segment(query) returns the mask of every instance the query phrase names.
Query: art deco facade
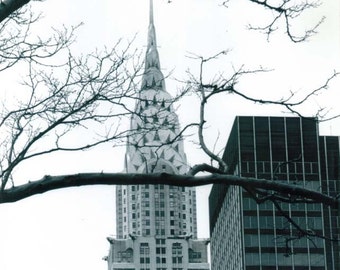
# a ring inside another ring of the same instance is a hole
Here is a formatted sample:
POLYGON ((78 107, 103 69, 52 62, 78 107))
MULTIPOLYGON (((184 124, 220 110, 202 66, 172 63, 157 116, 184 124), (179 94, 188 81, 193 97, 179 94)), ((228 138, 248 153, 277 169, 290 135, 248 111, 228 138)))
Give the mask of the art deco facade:
MULTIPOLYGON (((153 270, 187 270, 210 269, 207 260, 207 240, 197 240, 196 199, 195 189, 164 185, 160 182, 159 185, 144 185, 118 186, 116 190, 116 203, 117 237, 108 239, 110 243, 110 252, 108 258, 109 270, 120 269, 153 270)), ((155 173, 164 172, 174 174, 185 174, 188 169, 182 141, 178 140, 179 130, 178 118, 173 109, 173 99, 166 90, 164 77, 161 71, 160 62, 157 47, 153 15, 153 4, 150 0, 150 14, 147 47, 145 59, 145 67, 138 99, 131 121, 131 129, 128 139, 125 164, 125 173, 155 173)))
MULTIPOLYGON (((253 270, 257 269, 266 270, 272 269, 279 270, 331 270, 340 269, 339 258, 339 243, 328 241, 315 237, 303 238, 300 232, 275 208, 272 202, 256 203, 250 195, 239 187, 222 185, 214 185, 209 198, 211 241, 211 262, 212 270, 253 270)), ((333 196, 340 193, 339 154, 339 137, 320 137, 318 133, 318 126, 315 120, 311 118, 283 117, 236 117, 223 157, 230 169, 229 173, 247 177, 253 177, 265 179, 271 179, 316 190, 321 190, 333 196)), ((340 213, 317 204, 295 204, 279 203, 280 207, 302 228, 328 237, 339 238, 340 218, 340 213)))

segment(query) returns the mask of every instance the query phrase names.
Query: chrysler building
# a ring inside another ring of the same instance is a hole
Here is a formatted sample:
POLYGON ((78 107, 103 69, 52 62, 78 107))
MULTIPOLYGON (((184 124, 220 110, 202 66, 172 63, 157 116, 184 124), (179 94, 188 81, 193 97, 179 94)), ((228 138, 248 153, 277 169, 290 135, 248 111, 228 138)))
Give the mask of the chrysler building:
MULTIPOLYGON (((116 238, 109 237, 110 251, 107 257, 109 270, 135 269, 140 270, 188 270, 209 269, 207 258, 207 239, 197 239, 196 200, 195 188, 163 185, 160 181, 158 185, 124 185, 116 187, 116 238)), ((165 172, 171 174, 184 174, 188 171, 188 167, 182 141, 179 136, 180 129, 178 118, 173 107, 173 99, 166 90, 164 75, 162 74, 157 46, 153 10, 153 1, 150 0, 148 35, 144 70, 141 84, 134 112, 131 118, 125 161, 125 173, 156 173, 165 172)))

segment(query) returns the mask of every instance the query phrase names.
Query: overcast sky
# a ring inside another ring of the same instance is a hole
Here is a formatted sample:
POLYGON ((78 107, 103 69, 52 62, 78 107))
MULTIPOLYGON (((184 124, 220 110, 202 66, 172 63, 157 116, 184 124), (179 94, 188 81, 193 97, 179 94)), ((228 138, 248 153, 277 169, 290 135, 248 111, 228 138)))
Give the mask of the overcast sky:
MULTIPOLYGON (((231 50, 227 56, 211 63, 203 75, 207 82, 216 74, 230 71, 243 65, 250 69, 262 66, 275 71, 250 77, 240 82, 239 88, 252 95, 275 98, 286 96, 288 91, 306 91, 322 85, 335 68, 340 71, 340 10, 338 1, 326 1, 321 8, 310 13, 302 20, 297 22, 299 27, 308 27, 325 14, 326 20, 319 30, 319 35, 302 44, 292 44, 281 30, 267 41, 266 36, 247 30, 246 25, 250 23, 256 26, 264 22, 268 14, 246 0, 231 0, 228 9, 221 6, 219 0, 173 0, 170 4, 165 0, 154 0, 154 13, 161 63, 164 74, 172 73, 166 84, 169 92, 174 95, 182 85, 176 80, 185 80, 187 69, 197 75, 199 63, 188 56, 195 54, 208 57, 227 49, 231 50)), ((29 198, 16 203, 0 205, 0 270, 28 269, 41 270, 107 269, 106 263, 100 259, 106 255, 109 247, 106 237, 115 233, 114 186, 96 186, 83 188, 73 188, 55 191, 29 198)), ((45 16, 44 23, 38 31, 42 34, 48 32, 49 27, 73 24, 84 22, 84 26, 80 28, 76 45, 77 52, 90 52, 105 45, 110 47, 120 38, 131 40, 136 36, 133 46, 140 49, 145 49, 148 23, 148 0, 103 0, 99 1, 79 0, 47 0, 32 5, 33 10, 41 10, 45 16)), ((24 165, 15 177, 20 182, 37 179, 46 174, 51 175, 84 172, 120 172, 123 168, 124 149, 117 149, 109 145, 96 150, 72 155, 57 154, 24 165)), ((261 106, 243 102, 235 97, 226 96, 217 100, 209 107, 207 137, 209 146, 213 146, 218 137, 217 149, 221 149, 225 144, 235 115, 285 115, 281 108, 261 106)), ((325 95, 321 95, 305 108, 306 115, 312 113, 318 105, 333 109, 334 113, 339 112, 340 83, 338 78, 330 86, 325 95)), ((208 226, 207 198, 209 187, 198 188, 198 225, 200 237, 209 237, 208 226)), ((182 125, 196 119, 197 100, 191 96, 179 104, 178 113, 182 125)), ((209 162, 197 147, 189 142, 195 137, 184 143, 190 165, 202 162, 209 162)), ((340 125, 339 120, 322 124, 321 129, 322 134, 340 135, 340 125)))

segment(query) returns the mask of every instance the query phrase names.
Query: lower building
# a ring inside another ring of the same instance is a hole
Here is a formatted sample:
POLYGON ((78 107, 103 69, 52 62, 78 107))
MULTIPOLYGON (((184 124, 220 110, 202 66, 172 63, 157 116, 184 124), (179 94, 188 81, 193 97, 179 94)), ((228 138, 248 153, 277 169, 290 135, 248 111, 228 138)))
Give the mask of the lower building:
POLYGON ((120 239, 108 238, 110 245, 110 249, 109 256, 106 258, 108 262, 108 270, 133 270, 137 269, 144 270, 149 270, 153 269, 160 270, 210 270, 207 255, 207 245, 210 240, 199 240, 191 239, 191 237, 176 237, 162 238, 135 236, 130 235, 130 239, 120 239))
MULTIPOLYGON (((211 270, 253 270, 257 269, 266 270, 272 269, 279 270, 291 269, 296 270, 331 270, 340 269, 339 258, 339 242, 327 240, 319 237, 305 237, 299 229, 286 219, 285 215, 289 215, 300 228, 334 239, 339 239, 340 231, 339 212, 330 209, 319 204, 297 203, 299 204, 279 202, 278 207, 268 200, 258 204, 249 193, 240 187, 223 185, 214 185, 209 197, 211 241, 211 270)), ((223 157, 228 166, 230 174, 263 179, 269 179, 300 186, 315 190, 320 190, 331 195, 340 194, 339 155, 339 137, 319 137, 317 120, 313 118, 283 117, 236 117, 223 157)))

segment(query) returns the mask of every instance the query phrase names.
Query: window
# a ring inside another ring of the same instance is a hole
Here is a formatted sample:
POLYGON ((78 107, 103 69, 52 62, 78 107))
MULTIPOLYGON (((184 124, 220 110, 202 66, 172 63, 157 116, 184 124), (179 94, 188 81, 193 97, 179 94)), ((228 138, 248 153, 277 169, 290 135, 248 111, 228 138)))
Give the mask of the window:
POLYGON ((175 255, 182 255, 182 247, 181 243, 173 243, 172 246, 172 254, 175 255))
POLYGON ((144 264, 149 264, 150 262, 150 258, 148 257, 141 257, 140 259, 140 263, 142 264, 146 263, 144 264))
POLYGON ((172 257, 172 263, 175 264, 179 264, 183 263, 182 257, 172 257))
POLYGON ((127 249, 126 251, 122 251, 118 252, 117 257, 118 262, 132 262, 133 260, 133 253, 131 249, 127 249))
POLYGON ((165 239, 156 239, 156 244, 160 244, 165 245, 165 239))
POLYGON ((201 258, 202 256, 201 252, 195 252, 194 250, 190 249, 189 250, 189 263, 196 263, 201 262, 201 258))
POLYGON ((140 243, 140 254, 150 254, 149 244, 147 243, 140 243))
POLYGON ((156 250, 156 254, 166 254, 166 248, 164 247, 157 247, 156 250))

